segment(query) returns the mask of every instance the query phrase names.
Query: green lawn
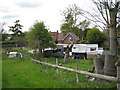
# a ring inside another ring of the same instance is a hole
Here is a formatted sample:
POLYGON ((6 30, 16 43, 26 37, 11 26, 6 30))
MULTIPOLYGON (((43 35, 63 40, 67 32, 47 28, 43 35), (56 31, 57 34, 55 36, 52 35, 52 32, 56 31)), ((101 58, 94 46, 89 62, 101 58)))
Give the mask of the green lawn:
MULTIPOLYGON (((46 70, 46 65, 42 65, 42 69, 41 70, 40 64, 37 64, 33 62, 25 56, 24 57, 25 61, 21 61, 20 59, 12 59, 8 58, 3 52, 2 69, 2 87, 5 88, 116 88, 116 86, 117 84, 113 82, 111 83, 99 82, 93 81, 95 82, 91 82, 86 79, 86 75, 83 75, 79 74, 79 79, 80 83, 78 85, 76 82, 76 73, 60 69, 59 70, 60 75, 58 76, 56 73, 56 69, 52 67, 49 66, 48 73, 46 70)), ((75 64, 77 60, 79 70, 83 70, 86 71, 92 67, 93 63, 93 61, 91 60, 87 60, 71 59, 67 60, 70 61, 66 64, 63 63, 63 59, 58 58, 60 64, 61 62, 63 67, 64 66, 71 68, 75 68, 75 64)), ((43 58, 42 61, 46 62, 48 60, 49 63, 51 63, 55 64, 55 58, 43 58)), ((23 50, 22 52, 24 53, 23 50)))

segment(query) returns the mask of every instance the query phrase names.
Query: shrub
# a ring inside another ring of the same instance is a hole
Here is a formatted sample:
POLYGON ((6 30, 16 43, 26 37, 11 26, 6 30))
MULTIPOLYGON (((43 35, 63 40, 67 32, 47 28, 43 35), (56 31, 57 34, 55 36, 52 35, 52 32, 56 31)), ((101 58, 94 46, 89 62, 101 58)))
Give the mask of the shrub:
POLYGON ((80 41, 80 44, 87 44, 88 42, 84 40, 80 41))
POLYGON ((52 57, 59 58, 63 58, 64 56, 64 54, 52 53, 48 52, 44 52, 44 57, 48 57, 46 58, 52 57))

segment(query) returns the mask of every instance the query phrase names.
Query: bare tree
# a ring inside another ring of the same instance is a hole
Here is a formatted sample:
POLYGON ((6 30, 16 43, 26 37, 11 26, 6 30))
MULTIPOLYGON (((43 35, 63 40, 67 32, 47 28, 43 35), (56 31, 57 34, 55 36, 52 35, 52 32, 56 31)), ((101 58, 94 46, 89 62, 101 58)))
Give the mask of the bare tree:
POLYGON ((5 32, 3 31, 5 31, 3 27, 4 27, 5 23, 5 22, 1 23, 0 24, 0 32, 1 34, 5 32))
POLYGON ((88 16, 83 15, 85 16, 83 17, 85 17, 93 22, 94 22, 94 24, 102 29, 106 28, 110 30, 110 35, 109 33, 110 37, 110 52, 111 54, 116 56, 117 58, 117 33, 118 19, 117 21, 118 17, 119 9, 119 4, 120 2, 117 0, 91 0, 96 7, 96 10, 95 8, 91 8, 95 11, 94 14, 91 13, 87 11, 82 10, 88 15, 88 16), (93 18, 91 18, 87 17, 90 16, 91 17, 93 18), (102 26, 103 24, 103 28, 102 26))

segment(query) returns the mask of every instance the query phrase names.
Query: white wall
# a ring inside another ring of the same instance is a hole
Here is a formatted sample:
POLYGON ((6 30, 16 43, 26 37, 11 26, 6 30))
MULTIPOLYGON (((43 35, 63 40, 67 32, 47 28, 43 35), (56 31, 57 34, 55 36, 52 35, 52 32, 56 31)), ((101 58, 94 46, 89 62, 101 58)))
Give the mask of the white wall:
MULTIPOLYGON (((98 44, 74 44, 72 48, 72 52, 75 53, 82 53, 93 54, 97 54, 98 48, 98 44), (96 48, 96 50, 94 51, 90 51, 91 48, 96 48)), ((63 47, 67 47, 68 44, 59 44, 57 45, 62 45, 63 47)))

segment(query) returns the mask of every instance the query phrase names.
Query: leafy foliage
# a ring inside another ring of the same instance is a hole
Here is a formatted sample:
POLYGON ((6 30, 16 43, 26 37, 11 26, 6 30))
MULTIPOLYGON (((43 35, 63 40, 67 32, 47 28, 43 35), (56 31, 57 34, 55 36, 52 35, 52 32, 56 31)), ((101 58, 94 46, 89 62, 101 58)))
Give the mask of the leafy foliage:
POLYGON ((90 43, 97 44, 101 45, 105 40, 105 38, 104 34, 102 34, 100 30, 96 28, 91 28, 93 29, 88 30, 87 37, 87 41, 90 43))
POLYGON ((19 36, 17 35, 22 34, 22 30, 21 32, 23 26, 20 24, 19 25, 20 20, 16 20, 14 23, 16 24, 13 26, 9 26, 10 29, 8 30, 13 32, 15 36, 19 36))
POLYGON ((26 46, 27 41, 25 40, 24 36, 19 36, 21 37, 16 37, 15 40, 18 47, 21 47, 26 46))
POLYGON ((81 22, 80 21, 80 15, 83 14, 78 6, 75 5, 77 4, 74 4, 72 5, 67 8, 65 8, 67 9, 63 11, 62 14, 64 17, 63 22, 61 26, 61 31, 66 30, 68 32, 72 32, 76 34, 78 37, 79 35, 80 40, 83 35, 82 32, 82 30, 84 30, 89 26, 89 22, 85 20, 81 22))
POLYGON ((10 34, 2 34, 2 41, 5 41, 9 35, 10 34))
POLYGON ((30 31, 28 32, 26 37, 31 48, 37 49, 41 50, 46 48, 53 47, 54 49, 55 45, 54 41, 53 41, 51 36, 47 29, 46 30, 46 25, 45 27, 44 22, 40 22, 36 21, 34 25, 30 28, 30 31))

